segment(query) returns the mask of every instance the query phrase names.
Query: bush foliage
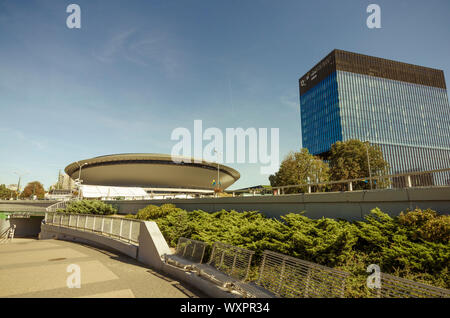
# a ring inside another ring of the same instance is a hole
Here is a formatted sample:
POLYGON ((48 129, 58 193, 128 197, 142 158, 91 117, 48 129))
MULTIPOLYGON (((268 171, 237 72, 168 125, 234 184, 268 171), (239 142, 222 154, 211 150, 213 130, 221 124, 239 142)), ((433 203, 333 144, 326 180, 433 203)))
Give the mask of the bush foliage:
POLYGON ((181 236, 206 242, 211 246, 216 240, 256 251, 255 266, 259 261, 262 252, 267 249, 324 265, 341 269, 352 274, 347 285, 347 297, 360 297, 366 295, 367 265, 378 264, 382 271, 417 281, 445 288, 450 288, 450 276, 448 270, 450 259, 449 233, 450 229, 450 215, 439 215, 431 210, 421 210, 407 211, 394 219, 377 208, 365 217, 365 221, 352 222, 325 218, 313 220, 299 213, 292 213, 282 216, 280 220, 265 217, 257 211, 243 212, 221 210, 212 214, 199 210, 188 212, 168 203, 160 207, 149 206, 139 212, 135 217, 145 220, 155 220, 170 246, 174 247, 181 236))
POLYGON ((159 207, 154 205, 150 205, 138 211, 136 218, 144 220, 152 220, 160 218, 165 216, 172 212, 178 212, 182 210, 178 208, 177 209, 175 205, 171 204, 164 204, 159 207))
POLYGON ((115 209, 112 205, 104 203, 103 201, 95 200, 81 200, 79 201, 74 201, 69 204, 68 205, 65 210, 57 211, 60 212, 73 213, 86 214, 109 215, 117 213, 117 209, 115 209))

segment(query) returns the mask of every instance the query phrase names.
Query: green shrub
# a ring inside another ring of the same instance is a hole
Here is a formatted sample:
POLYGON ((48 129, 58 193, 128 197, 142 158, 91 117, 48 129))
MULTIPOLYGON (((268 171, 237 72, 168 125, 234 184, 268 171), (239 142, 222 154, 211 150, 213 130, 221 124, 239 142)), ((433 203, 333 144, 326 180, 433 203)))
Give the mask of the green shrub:
POLYGON ((204 260, 208 260, 211 247, 214 242, 219 241, 255 251, 250 276, 256 279, 262 252, 266 249, 346 271, 352 274, 348 280, 345 293, 346 297, 365 297, 370 294, 366 286, 367 273, 366 268, 371 264, 378 264, 383 272, 410 279, 427 284, 450 289, 450 276, 448 267, 450 263, 450 216, 438 214, 431 210, 421 210, 407 211, 394 218, 376 208, 367 215, 364 221, 354 222, 324 218, 320 219, 311 219, 300 213, 290 213, 282 216, 280 220, 267 218, 257 211, 241 212, 223 210, 211 214, 200 210, 188 212, 170 204, 165 204, 159 207, 152 205, 143 208, 135 215, 127 215, 127 217, 155 221, 170 246, 174 247, 181 236, 209 243, 204 260))
POLYGON ((178 208, 177 209, 175 205, 171 204, 164 204, 159 207, 155 205, 149 205, 146 207, 138 211, 139 212, 135 215, 137 219, 146 220, 152 220, 163 217, 173 212, 181 211, 182 210, 178 208))
POLYGON ((435 242, 449 243, 450 239, 450 215, 439 215, 434 211, 430 209, 424 210, 416 209, 413 211, 408 211, 405 213, 401 213, 398 218, 400 224, 410 229, 409 236, 414 240, 421 238, 428 241, 435 242))
POLYGON ((74 201, 69 203, 64 212, 69 213, 90 214, 105 215, 109 215, 117 213, 117 209, 115 209, 112 205, 104 203, 103 201, 97 200, 81 200, 79 201, 74 201))
POLYGON ((209 213, 199 210, 188 212, 171 205, 165 205, 160 207, 150 206, 139 211, 136 218, 155 221, 170 246, 174 247, 181 236, 209 243, 204 260, 208 259, 211 247, 214 242, 219 241, 255 251, 250 277, 256 278, 257 270, 262 252, 266 249, 343 270, 352 274, 346 284, 346 297, 365 297, 370 294, 366 286, 368 264, 378 264, 383 272, 444 288, 450 288, 450 276, 448 268, 450 263, 449 228, 450 216, 438 214, 431 210, 421 210, 407 211, 394 218, 376 208, 367 215, 364 221, 354 222, 324 218, 320 219, 311 219, 301 214, 293 213, 282 216, 280 220, 268 218, 255 211, 245 212, 227 211, 223 210, 213 213, 209 213))

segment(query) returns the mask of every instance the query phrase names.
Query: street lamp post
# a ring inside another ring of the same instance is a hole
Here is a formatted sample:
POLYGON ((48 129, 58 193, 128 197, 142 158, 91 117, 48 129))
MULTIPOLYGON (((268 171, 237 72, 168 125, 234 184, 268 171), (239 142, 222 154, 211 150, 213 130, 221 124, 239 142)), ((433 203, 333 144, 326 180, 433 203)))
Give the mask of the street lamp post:
POLYGON ((80 165, 77 160, 77 162, 76 162, 79 167, 79 171, 78 184, 78 199, 82 198, 81 197, 81 182, 82 184, 81 175, 81 170, 83 166, 87 164, 88 163, 85 163, 81 165, 80 165))
POLYGON ((368 134, 366 136, 366 150, 368 166, 369 172, 369 176, 370 188, 372 191, 372 177, 370 163, 369 154, 368 145, 369 147, 369 142, 368 137, 369 139, 370 132, 368 132, 368 134))
POLYGON ((215 149, 214 148, 214 153, 218 154, 217 155, 217 187, 220 192, 220 169, 219 156, 219 152, 215 149))
POLYGON ((20 186, 21 176, 19 175, 18 183, 17 188, 17 195, 16 199, 18 199, 20 192, 20 186))

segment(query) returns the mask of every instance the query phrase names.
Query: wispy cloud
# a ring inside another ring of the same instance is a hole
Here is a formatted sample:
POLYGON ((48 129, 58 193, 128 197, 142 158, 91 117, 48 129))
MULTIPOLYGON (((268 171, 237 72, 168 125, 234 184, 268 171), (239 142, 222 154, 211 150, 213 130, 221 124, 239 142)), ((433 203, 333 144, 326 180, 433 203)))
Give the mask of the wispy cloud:
POLYGON ((120 55, 126 48, 126 44, 130 37, 135 33, 135 29, 125 30, 120 32, 116 34, 111 38, 107 40, 106 44, 104 46, 99 52, 95 52, 94 55, 98 60, 104 63, 110 63, 116 60, 120 55))
POLYGON ((139 32, 134 29, 129 29, 116 34, 108 40, 102 49, 93 55, 100 61, 104 63, 112 63, 124 59, 140 66, 147 67, 154 65, 159 65, 163 70, 167 74, 171 76, 177 74, 181 65, 180 60, 180 52, 169 39, 171 38, 164 34, 143 33, 139 32))
POLYGON ((148 125, 149 124, 144 121, 140 121, 133 119, 128 119, 120 118, 109 116, 99 116, 95 117, 97 122, 107 128, 112 128, 116 129, 119 127, 127 127, 127 130, 131 130, 137 131, 145 129, 148 125))
POLYGON ((39 150, 43 150, 45 147, 45 141, 36 139, 35 138, 28 135, 22 131, 21 130, 6 128, 2 128, 1 127, 0 132, 4 132, 22 143, 25 143, 34 147, 38 149, 39 150))
POLYGON ((286 94, 281 96, 280 99, 281 104, 282 104, 298 112, 299 112, 299 104, 298 95, 291 93, 290 94, 286 94))
POLYGON ((17 130, 15 132, 18 138, 23 141, 30 143, 33 146, 40 150, 43 150, 45 147, 43 142, 27 135, 25 135, 25 133, 17 130))

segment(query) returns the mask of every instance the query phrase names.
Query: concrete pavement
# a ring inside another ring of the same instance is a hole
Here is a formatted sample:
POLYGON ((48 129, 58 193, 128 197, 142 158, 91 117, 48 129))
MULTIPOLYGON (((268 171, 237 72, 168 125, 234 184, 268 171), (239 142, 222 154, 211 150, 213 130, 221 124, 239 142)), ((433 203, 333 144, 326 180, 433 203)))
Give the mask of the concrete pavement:
POLYGON ((0 297, 73 297, 130 298, 134 297, 169 298, 202 297, 200 292, 189 289, 178 282, 157 273, 133 259, 118 253, 106 251, 82 244, 56 240, 43 240, 16 238, 10 243, 0 244, 0 297), (67 279, 72 273, 66 270, 71 263, 80 266, 81 288, 67 288, 67 279))

